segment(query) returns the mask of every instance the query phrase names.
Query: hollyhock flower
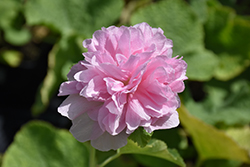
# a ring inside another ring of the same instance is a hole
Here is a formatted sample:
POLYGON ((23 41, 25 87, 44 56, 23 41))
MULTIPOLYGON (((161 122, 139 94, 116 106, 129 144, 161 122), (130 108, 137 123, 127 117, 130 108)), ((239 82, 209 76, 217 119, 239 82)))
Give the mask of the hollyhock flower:
POLYGON ((177 94, 184 90, 184 85, 183 80, 187 79, 186 74, 187 64, 180 58, 176 57, 172 58, 172 41, 163 35, 163 30, 159 28, 151 28, 146 22, 129 27, 122 26, 118 27, 113 26, 96 31, 91 39, 87 39, 83 41, 83 46, 89 50, 82 55, 86 58, 74 65, 68 74, 68 80, 60 85, 59 96, 69 95, 58 109, 58 112, 72 120, 73 124, 70 130, 74 137, 81 142, 90 140, 93 147, 102 151, 115 150, 126 145, 128 136, 135 131, 138 127, 142 127, 149 133, 158 129, 168 129, 178 126, 179 122, 178 114, 176 110, 180 105, 180 101, 177 94))

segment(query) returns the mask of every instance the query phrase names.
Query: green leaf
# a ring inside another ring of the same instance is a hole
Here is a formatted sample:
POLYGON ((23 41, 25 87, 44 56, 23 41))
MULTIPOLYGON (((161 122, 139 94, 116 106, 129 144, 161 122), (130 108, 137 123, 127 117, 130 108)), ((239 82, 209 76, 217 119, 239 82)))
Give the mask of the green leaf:
POLYGON ((207 17, 207 1, 209 0, 190 0, 190 5, 192 9, 201 22, 202 23, 204 23, 206 21, 207 17))
POLYGON ((66 38, 68 39, 63 38, 56 44, 55 44, 53 48, 49 54, 48 61, 48 71, 46 76, 37 93, 36 101, 35 102, 32 107, 32 111, 34 115, 37 115, 44 111, 47 107, 51 98, 58 90, 61 83, 65 80, 65 76, 61 76, 70 71, 69 64, 73 64, 83 59, 82 55, 82 51, 79 47, 79 45, 75 42, 77 42, 76 38, 72 37, 70 38, 66 38))
POLYGON ((214 4, 209 6, 208 11, 208 16, 209 16, 206 23, 204 27, 206 35, 205 38, 206 46, 207 48, 212 50, 216 53, 222 53, 227 52, 234 55, 235 54, 239 54, 243 56, 244 57, 248 57, 250 56, 249 49, 250 44, 249 43, 250 39, 249 38, 250 34, 249 29, 250 31, 250 21, 238 15, 236 15, 235 11, 231 8, 223 6, 219 4, 214 4), (244 40, 241 39, 243 38, 244 40))
POLYGON ((92 33, 103 26, 108 26, 113 23, 119 18, 121 10, 123 6, 123 1, 121 0, 74 0, 70 1, 66 0, 55 0, 51 1, 45 0, 33 0, 25 2, 25 14, 28 24, 31 25, 44 24, 60 32, 63 36, 80 35, 87 37, 91 37, 92 33))
POLYGON ((237 76, 245 70, 248 65, 249 67, 250 60, 244 59, 243 59, 241 55, 234 55, 226 53, 223 53, 218 55, 219 61, 218 65, 215 70, 215 77, 220 80, 226 81, 235 77, 236 76, 237 76))
POLYGON ((238 161, 230 160, 226 160, 220 159, 218 160, 211 160, 205 161, 204 165, 202 166, 207 167, 242 167, 241 164, 242 166, 242 162, 238 161))
POLYGON ((250 164, 250 159, 247 151, 243 149, 235 142, 223 132, 218 130, 210 125, 206 124, 200 120, 189 114, 187 110, 184 106, 183 103, 180 108, 178 110, 180 118, 181 123, 188 132, 192 138, 194 144, 196 148, 199 155, 199 163, 201 163, 205 161, 205 160, 214 159, 226 159, 239 161, 243 162, 248 163, 250 164))
POLYGON ((203 49, 196 52, 187 54, 182 58, 186 61, 187 65, 188 63, 187 75, 190 80, 206 81, 210 80, 213 76, 217 67, 219 62, 217 57, 213 52, 203 49))
POLYGON ((209 6, 208 11, 208 16, 206 24, 204 25, 205 35, 205 44, 207 48, 215 52, 220 60, 220 64, 216 70, 215 77, 220 80, 227 80, 231 79, 235 77, 240 73, 244 71, 250 64, 250 21, 240 16, 236 15, 234 10, 231 8, 223 6, 217 3, 218 4, 213 4, 209 6))
POLYGON ((144 128, 141 127, 137 129, 129 136, 129 139, 133 140, 135 142, 141 147, 143 147, 147 145, 150 140, 153 133, 150 133, 152 134, 146 132, 144 129, 144 128))
POLYGON ((153 27, 159 27, 163 29, 167 38, 172 39, 174 44, 173 50, 175 55, 181 54, 180 55, 185 57, 185 53, 194 52, 198 49, 203 48, 203 34, 202 25, 198 18, 192 10, 189 5, 182 0, 164 0, 138 9, 131 17, 131 23, 134 24, 142 22, 147 22, 153 27))
POLYGON ((20 2, 19 2, 15 0, 1 0, 0 3, 0 27, 2 28, 6 28, 10 27, 10 26, 12 22, 17 16, 19 12, 21 6, 20 2))
POLYGON ((19 30, 20 29, 8 28, 6 29, 5 30, 5 36, 4 36, 6 41, 14 45, 21 45, 25 44, 29 42, 31 38, 31 34, 29 30, 28 32, 28 29, 23 28, 19 30))
MULTIPOLYGON (((187 76, 192 80, 206 81, 212 78, 214 74, 215 69, 218 64, 218 59, 216 55, 209 51, 204 48, 203 35, 202 21, 193 10, 193 5, 192 7, 182 0, 167 0, 163 1, 160 1, 139 9, 132 16, 131 21, 132 25, 143 21, 149 23, 153 27, 159 27, 163 29, 165 33, 166 37, 172 39, 174 44, 173 50, 174 54, 172 55, 178 55, 183 56, 183 58, 188 64, 187 76)), ((207 7, 203 5, 204 8, 207 7)))
MULTIPOLYGON (((187 108, 192 114, 201 119, 205 122, 214 125, 228 125, 226 126, 235 125, 244 125, 250 123, 250 114, 249 110, 250 106, 250 82, 245 80, 238 80, 230 82, 224 82, 213 80, 204 85, 204 90, 206 93, 206 97, 203 101, 195 102, 188 94, 184 99, 187 108)), ((187 93, 189 92, 184 92, 187 93)))
POLYGON ((58 31, 62 34, 62 38, 53 48, 49 55, 49 64, 48 73, 38 91, 35 103, 32 107, 33 114, 36 115, 45 110, 49 103, 50 99, 56 92, 61 82, 65 80, 66 76, 65 74, 70 70, 69 67, 78 61, 83 59, 82 54, 82 49, 79 47, 82 43, 83 39, 92 35, 92 33, 103 26, 108 26, 116 21, 119 17, 123 2, 122 0, 104 0, 106 1, 98 0, 73 0, 75 1, 59 0, 50 1, 44 0, 33 0, 25 2, 25 14, 28 24, 33 25, 40 24, 44 24, 58 31), (81 38, 80 42, 77 40, 81 38), (75 38, 76 35, 79 38, 75 38))
POLYGON ((21 1, 15 0, 1 0, 0 3, 0 28, 2 28, 4 32, 4 37, 6 41, 14 45, 22 45, 26 43, 31 39, 31 35, 29 31, 24 27, 23 26, 23 21, 24 19, 22 13, 21 15, 22 7, 21 1))
POLYGON ((176 167, 176 164, 173 163, 164 159, 151 156, 138 154, 134 154, 134 158, 139 162, 141 166, 146 167, 176 167))
POLYGON ((4 156, 3 161, 2 167, 44 167, 48 166, 59 167, 67 167, 71 166, 78 167, 88 166, 88 149, 84 144, 77 141, 68 131, 64 130, 59 130, 47 123, 38 121, 32 121, 23 126, 21 130, 15 135, 14 141, 7 150, 4 156))
POLYGON ((122 154, 139 154, 157 157, 160 158, 167 160, 183 167, 185 167, 185 162, 184 164, 183 160, 175 149, 171 149, 167 148, 167 145, 162 141, 154 139, 150 140, 150 141, 146 146, 142 148, 136 143, 129 139, 127 145, 121 148, 119 153, 122 154))
POLYGON ((250 127, 248 126, 244 126, 246 127, 230 128, 226 130, 226 134, 233 138, 242 148, 244 148, 249 151, 250 154, 250 127))
POLYGON ((13 50, 7 50, 0 53, 0 62, 3 63, 7 64, 12 67, 18 67, 20 64, 22 60, 23 55, 22 54, 21 52, 13 50))

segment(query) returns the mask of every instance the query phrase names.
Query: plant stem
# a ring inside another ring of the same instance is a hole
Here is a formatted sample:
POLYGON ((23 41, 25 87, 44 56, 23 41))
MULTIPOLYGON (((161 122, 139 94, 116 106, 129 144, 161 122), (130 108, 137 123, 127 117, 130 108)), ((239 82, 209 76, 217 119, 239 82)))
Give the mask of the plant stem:
POLYGON ((95 157, 95 153, 96 151, 94 147, 90 146, 90 150, 89 163, 89 167, 96 167, 96 162, 95 159, 96 161, 95 157))
POLYGON ((121 155, 119 151, 119 149, 118 149, 116 154, 113 155, 108 158, 97 167, 103 167, 113 160, 117 158, 121 155))

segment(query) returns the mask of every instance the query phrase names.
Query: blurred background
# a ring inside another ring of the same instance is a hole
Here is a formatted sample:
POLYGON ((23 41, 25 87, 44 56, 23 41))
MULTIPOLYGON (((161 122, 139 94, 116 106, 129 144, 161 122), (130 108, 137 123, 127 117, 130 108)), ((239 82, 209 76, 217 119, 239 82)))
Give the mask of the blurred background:
MULTIPOLYGON (((61 82, 65 81, 70 68, 73 64, 83 59, 82 52, 86 51, 82 46, 82 41, 87 38, 91 38, 93 32, 103 27, 114 25, 119 26, 124 25, 128 26, 143 22, 147 22, 150 26, 163 28, 166 37, 172 39, 174 44, 173 56, 180 55, 188 63, 187 75, 190 79, 185 82, 187 88, 181 95, 182 104, 193 117, 202 122, 196 123, 182 118, 183 123, 177 128, 172 130, 155 132, 153 136, 166 142, 169 147, 177 149, 187 166, 217 166, 230 167, 249 166, 250 159, 246 155, 250 153, 250 45, 250 0, 244 0, 74 0, 70 1, 64 0, 0 0, 0 132, 0 165, 5 158, 5 152, 13 142, 15 136, 21 127, 32 120, 42 120, 51 124, 60 129, 68 129, 71 125, 70 121, 57 113, 57 108, 66 97, 57 97, 58 89, 61 82), (209 142, 209 138, 214 137, 216 141, 223 140, 219 137, 213 136, 212 132, 204 130, 204 135, 192 131, 192 126, 210 126, 213 130, 221 132, 236 144, 238 151, 232 150, 225 150, 225 147, 216 146, 209 142), (206 148, 219 148, 210 153, 203 151, 206 148), (197 144, 208 139, 207 146, 203 147, 197 144), (231 155, 233 151, 240 156, 231 155)), ((145 156, 135 155, 131 156, 123 156, 117 163, 127 162, 132 166, 166 166, 166 160, 154 159, 145 160, 145 156)), ((99 153, 101 158, 107 156, 99 153)), ((173 162, 168 166, 176 166, 173 162)), ((8 167, 6 162, 3 167, 8 167)))

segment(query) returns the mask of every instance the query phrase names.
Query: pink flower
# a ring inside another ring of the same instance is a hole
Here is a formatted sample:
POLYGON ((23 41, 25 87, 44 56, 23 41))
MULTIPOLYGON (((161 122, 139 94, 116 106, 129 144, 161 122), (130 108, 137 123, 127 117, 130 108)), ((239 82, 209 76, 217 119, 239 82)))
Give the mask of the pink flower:
POLYGON ((149 133, 158 129, 167 129, 175 127, 179 124, 178 114, 176 109, 181 105, 177 94, 183 91, 185 87, 183 81, 188 78, 185 76, 187 65, 182 59, 172 58, 172 41, 163 35, 163 30, 159 28, 151 28, 146 22, 129 27, 122 26, 118 27, 113 26, 96 31, 93 35, 92 39, 87 39, 83 41, 83 46, 89 50, 82 55, 86 58, 73 66, 68 75, 68 81, 62 83, 59 92, 59 96, 69 95, 65 101, 58 107, 58 112, 72 120, 73 124, 70 130, 74 137, 81 142, 90 140, 93 147, 102 151, 115 150, 126 145, 128 136, 135 131, 138 127, 142 127, 149 133))

